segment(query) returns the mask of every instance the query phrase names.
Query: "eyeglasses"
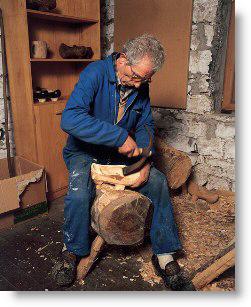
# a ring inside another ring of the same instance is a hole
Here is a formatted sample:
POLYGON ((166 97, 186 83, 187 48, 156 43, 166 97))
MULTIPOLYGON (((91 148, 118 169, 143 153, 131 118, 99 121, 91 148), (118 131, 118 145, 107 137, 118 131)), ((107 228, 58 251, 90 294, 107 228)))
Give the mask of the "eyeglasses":
POLYGON ((137 82, 141 82, 141 84, 146 83, 150 83, 152 81, 151 78, 151 77, 146 79, 146 78, 143 77, 139 75, 134 71, 130 65, 127 65, 130 67, 132 74, 131 76, 127 76, 129 77, 133 80, 137 82))

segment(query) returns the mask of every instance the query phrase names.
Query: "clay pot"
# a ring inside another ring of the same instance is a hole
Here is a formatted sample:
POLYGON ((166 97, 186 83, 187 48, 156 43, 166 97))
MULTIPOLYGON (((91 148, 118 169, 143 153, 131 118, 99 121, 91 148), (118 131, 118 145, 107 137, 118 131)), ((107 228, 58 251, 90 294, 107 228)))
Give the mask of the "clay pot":
POLYGON ((48 47, 46 42, 44 41, 32 41, 31 44, 31 58, 45 58, 47 57, 47 53, 48 47))

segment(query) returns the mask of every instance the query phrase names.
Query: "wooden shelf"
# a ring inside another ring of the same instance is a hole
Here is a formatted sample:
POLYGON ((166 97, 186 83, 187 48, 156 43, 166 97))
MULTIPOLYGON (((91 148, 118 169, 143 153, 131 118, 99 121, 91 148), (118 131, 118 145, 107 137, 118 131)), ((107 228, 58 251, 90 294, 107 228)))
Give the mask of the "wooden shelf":
POLYGON ((57 197, 66 191, 68 183, 68 172, 62 156, 62 151, 68 136, 60 127, 62 113, 68 100, 78 81, 81 73, 89 63, 100 60, 100 0, 69 0, 57 1, 57 10, 46 12, 28 9, 26 5, 27 0, 0 0, 0 6, 3 12, 8 68, 8 74, 10 81, 10 93, 13 106, 12 110, 15 133, 15 146, 17 154, 44 166, 46 170, 49 194, 53 197, 57 197), (60 56, 59 47, 62 42, 69 46, 74 44, 90 46, 94 54, 91 59, 64 59, 60 56), (60 89, 62 96, 56 101, 34 102, 33 96, 34 90, 38 87, 48 89, 60 89), (47 42, 51 52, 46 59, 36 59, 31 57, 30 50, 33 41, 43 41, 47 42), (22 82, 19 81, 22 75, 22 82))
POLYGON ((38 106, 41 107, 39 106, 54 105, 58 105, 66 103, 68 101, 69 97, 62 97, 64 98, 60 98, 56 101, 52 101, 40 102, 34 102, 34 106, 38 106))
POLYGON ((43 19, 55 21, 62 22, 77 24, 83 24, 87 23, 88 24, 93 23, 97 23, 100 21, 96 19, 78 17, 66 15, 59 14, 46 12, 39 11, 35 10, 27 9, 27 15, 33 18, 43 19))
POLYGON ((52 59, 48 58, 44 59, 31 58, 30 61, 33 62, 90 62, 97 61, 97 59, 70 59, 54 58, 50 58, 52 59))

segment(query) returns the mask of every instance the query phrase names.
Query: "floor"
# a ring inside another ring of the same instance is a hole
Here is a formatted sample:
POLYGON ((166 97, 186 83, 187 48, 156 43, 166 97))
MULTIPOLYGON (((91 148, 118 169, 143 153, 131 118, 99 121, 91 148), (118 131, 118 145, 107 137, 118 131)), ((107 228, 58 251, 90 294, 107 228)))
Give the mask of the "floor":
POLYGON ((17 291, 89 291, 121 291, 125 290, 136 291, 150 291, 167 290, 163 284, 161 279, 154 274, 150 261, 151 252, 149 242, 140 247, 128 248, 123 248, 115 246, 107 246, 103 252, 95 267, 81 284, 77 282, 69 288, 60 288, 55 285, 50 275, 50 271, 56 258, 62 247, 62 233, 61 229, 63 221, 63 197, 50 204, 49 214, 44 214, 37 217, 17 224, 12 229, 6 230, 1 232, 0 241, 0 248, 1 252, 0 263, 0 291, 8 290, 17 291))

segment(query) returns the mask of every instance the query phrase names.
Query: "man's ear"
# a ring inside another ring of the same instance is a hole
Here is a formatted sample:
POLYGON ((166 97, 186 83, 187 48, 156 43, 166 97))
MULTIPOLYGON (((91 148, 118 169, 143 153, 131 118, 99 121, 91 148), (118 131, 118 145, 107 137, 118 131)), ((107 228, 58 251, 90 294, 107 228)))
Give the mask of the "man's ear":
POLYGON ((120 64, 124 64, 124 66, 127 62, 127 58, 125 54, 126 53, 120 53, 120 56, 118 60, 119 60, 120 64))

